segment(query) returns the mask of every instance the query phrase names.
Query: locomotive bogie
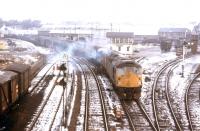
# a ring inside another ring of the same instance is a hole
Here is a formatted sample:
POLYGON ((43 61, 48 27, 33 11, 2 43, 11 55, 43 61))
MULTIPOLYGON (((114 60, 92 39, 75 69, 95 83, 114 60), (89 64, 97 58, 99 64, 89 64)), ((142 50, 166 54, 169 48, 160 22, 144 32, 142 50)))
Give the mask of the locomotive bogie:
POLYGON ((119 87, 115 87, 115 88, 117 91, 121 99, 127 100, 131 100, 135 99, 136 100, 140 98, 141 94, 141 87, 133 88, 119 87))

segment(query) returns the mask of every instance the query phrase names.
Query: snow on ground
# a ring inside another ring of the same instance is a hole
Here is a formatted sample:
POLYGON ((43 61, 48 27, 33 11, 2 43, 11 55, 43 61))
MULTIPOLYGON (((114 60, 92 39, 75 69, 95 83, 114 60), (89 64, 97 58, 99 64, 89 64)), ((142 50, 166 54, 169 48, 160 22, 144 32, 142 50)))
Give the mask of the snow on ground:
POLYGON ((3 75, 5 73, 2 71, 0 71, 0 75, 3 75))
MULTIPOLYGON (((9 61, 9 63, 15 62, 20 63, 22 63, 30 65, 34 64, 34 63, 40 58, 41 54, 47 55, 45 54, 50 54, 50 51, 51 50, 36 46, 33 44, 29 42, 17 39, 11 39, 12 43, 10 46, 6 41, 7 39, 4 40, 4 41, 8 47, 6 50, 4 50, 0 51, 0 59, 3 61, 9 61)), ((1 66, 4 67, 6 63, 1 63, 1 66)))
POLYGON ((155 55, 153 52, 151 54, 153 55, 147 55, 143 57, 145 57, 140 63, 142 66, 144 71, 145 69, 147 72, 147 69, 149 73, 153 73, 157 67, 163 64, 163 63, 176 58, 176 56, 175 52, 161 53, 157 52, 155 55))
POLYGON ((171 90, 177 91, 175 92, 179 95, 177 96, 182 96, 184 94, 184 90, 186 85, 185 85, 188 81, 190 77, 195 71, 200 64, 200 61, 197 61, 200 59, 200 55, 197 55, 193 56, 189 58, 184 60, 184 76, 183 78, 181 74, 182 72, 182 64, 180 64, 177 66, 173 72, 172 79, 171 77, 170 84, 171 90))
MULTIPOLYGON (((141 102, 142 100, 145 104, 146 107, 147 105, 148 110, 152 110, 151 101, 151 91, 153 83, 153 81, 155 74, 159 69, 159 67, 168 61, 176 58, 177 57, 175 52, 170 52, 162 53, 159 46, 140 46, 139 55, 143 55, 141 56, 145 58, 139 61, 143 69, 143 84, 141 98, 141 102), (145 78, 149 78, 151 80, 145 82, 145 78)), ((154 119, 152 115, 151 117, 153 119, 154 119)))
POLYGON ((38 52, 42 54, 49 54, 50 53, 49 49, 47 49, 40 47, 36 46, 33 44, 29 42, 21 40, 15 39, 14 40, 17 47, 26 48, 30 53, 34 52, 38 52))

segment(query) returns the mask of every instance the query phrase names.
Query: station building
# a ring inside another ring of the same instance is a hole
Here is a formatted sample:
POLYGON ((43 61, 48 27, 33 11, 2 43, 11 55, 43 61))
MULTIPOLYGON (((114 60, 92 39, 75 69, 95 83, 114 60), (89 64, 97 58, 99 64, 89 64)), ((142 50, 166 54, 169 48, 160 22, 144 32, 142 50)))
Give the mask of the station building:
POLYGON ((158 45, 159 43, 159 39, 158 35, 134 35, 134 43, 141 44, 150 45, 148 44, 158 45))
POLYGON ((189 29, 185 28, 160 28, 158 32, 159 37, 164 37, 168 39, 176 40, 183 39, 190 35, 191 33, 191 31, 189 29))
POLYGON ((113 50, 125 55, 128 55, 133 54, 135 48, 134 47, 134 33, 132 32, 108 32, 107 31, 106 36, 108 40, 108 42, 110 45, 111 50, 113 50))
POLYGON ((197 51, 198 39, 198 35, 193 34, 190 29, 184 28, 160 28, 158 32, 158 34, 160 41, 164 40, 164 39, 171 43, 174 48, 175 46, 177 56, 179 56, 183 54, 183 48, 185 48, 186 53, 190 53, 195 54, 197 51), (186 47, 183 47, 184 46, 186 47))
POLYGON ((90 33, 85 31, 80 31, 72 33, 72 32, 64 30, 41 30, 39 31, 38 32, 38 36, 46 36, 51 37, 62 38, 66 40, 76 41, 78 40, 82 40, 83 38, 87 38, 92 39, 93 35, 93 34, 90 33))

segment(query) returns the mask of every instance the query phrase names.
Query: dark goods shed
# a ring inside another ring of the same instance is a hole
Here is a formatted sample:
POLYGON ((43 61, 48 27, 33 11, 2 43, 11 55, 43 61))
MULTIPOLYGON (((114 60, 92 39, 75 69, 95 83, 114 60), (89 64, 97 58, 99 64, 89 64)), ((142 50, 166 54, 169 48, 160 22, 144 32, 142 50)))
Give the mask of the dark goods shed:
POLYGON ((9 107, 10 106, 14 103, 15 103, 19 96, 18 91, 18 80, 17 73, 16 73, 9 71, 0 71, 0 114, 4 113, 9 107))
POLYGON ((22 94, 26 94, 28 92, 28 88, 30 83, 30 66, 28 65, 16 63, 12 63, 14 64, 8 66, 6 69, 7 70, 15 72, 18 74, 19 84, 19 95, 20 97, 24 95, 22 94))

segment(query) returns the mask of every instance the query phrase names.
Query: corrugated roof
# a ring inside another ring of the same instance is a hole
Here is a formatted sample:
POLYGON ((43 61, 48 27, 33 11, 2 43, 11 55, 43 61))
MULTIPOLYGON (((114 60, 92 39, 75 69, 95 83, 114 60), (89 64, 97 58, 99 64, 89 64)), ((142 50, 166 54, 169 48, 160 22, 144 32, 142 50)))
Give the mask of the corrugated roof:
POLYGON ((22 73, 23 72, 29 69, 31 67, 28 65, 16 63, 14 63, 12 64, 7 67, 6 66, 6 70, 14 71, 22 73))
POLYGON ((191 32, 189 29, 185 28, 161 28, 160 27, 159 32, 191 32))
POLYGON ((107 32, 106 35, 106 37, 113 38, 133 38, 134 37, 134 33, 132 32, 107 32))
POLYGON ((16 74, 18 73, 15 73, 11 71, 4 71, 0 70, 0 83, 1 85, 5 83, 10 80, 11 80, 18 75, 16 74))

